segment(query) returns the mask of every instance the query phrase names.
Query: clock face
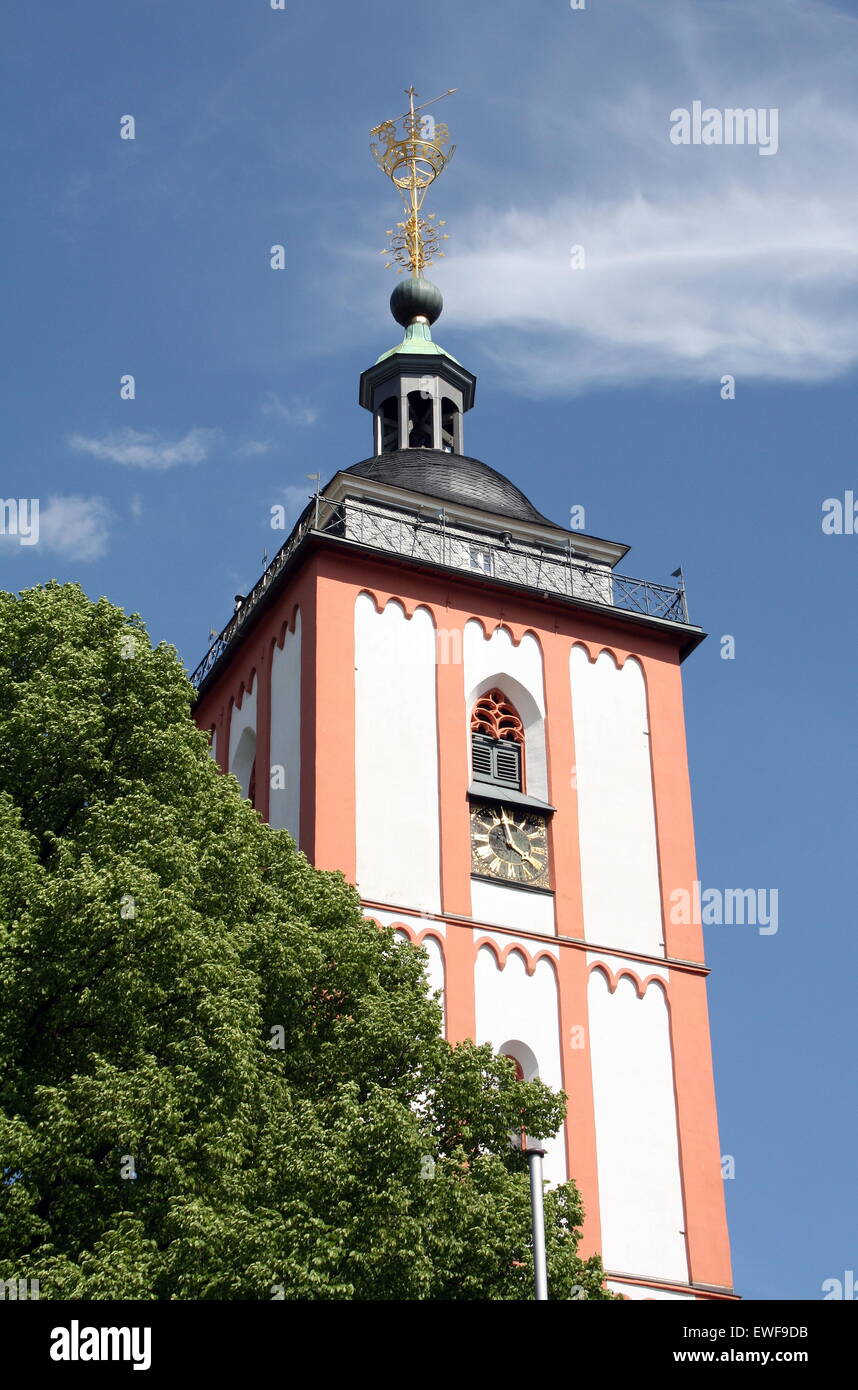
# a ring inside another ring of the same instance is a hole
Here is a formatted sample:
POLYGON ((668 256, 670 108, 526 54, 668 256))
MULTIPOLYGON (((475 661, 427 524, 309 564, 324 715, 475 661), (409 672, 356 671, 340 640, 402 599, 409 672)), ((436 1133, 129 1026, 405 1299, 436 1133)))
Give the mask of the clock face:
POLYGON ((543 887, 549 887, 546 822, 544 818, 519 808, 485 803, 472 806, 471 823, 472 870, 476 874, 504 882, 543 887))

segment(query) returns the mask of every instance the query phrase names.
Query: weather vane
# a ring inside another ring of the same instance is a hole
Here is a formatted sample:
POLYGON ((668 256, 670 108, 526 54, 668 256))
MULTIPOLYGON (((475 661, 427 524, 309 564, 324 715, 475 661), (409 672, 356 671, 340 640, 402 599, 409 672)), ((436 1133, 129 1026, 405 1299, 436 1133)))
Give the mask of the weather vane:
POLYGON ((409 110, 399 117, 382 123, 370 132, 379 140, 370 144, 371 152, 381 170, 397 187, 403 199, 407 219, 386 232, 391 242, 380 254, 392 256, 386 266, 398 265, 398 274, 407 270, 414 276, 421 276, 434 259, 445 254, 439 247, 441 241, 449 238, 438 229, 446 225, 444 220, 435 221, 435 212, 422 217, 422 207, 427 189, 445 168, 454 154, 455 146, 449 146, 449 132, 446 124, 436 122, 432 115, 419 114, 431 105, 458 90, 453 89, 420 106, 415 106, 416 93, 412 85, 405 94, 409 97, 409 110))

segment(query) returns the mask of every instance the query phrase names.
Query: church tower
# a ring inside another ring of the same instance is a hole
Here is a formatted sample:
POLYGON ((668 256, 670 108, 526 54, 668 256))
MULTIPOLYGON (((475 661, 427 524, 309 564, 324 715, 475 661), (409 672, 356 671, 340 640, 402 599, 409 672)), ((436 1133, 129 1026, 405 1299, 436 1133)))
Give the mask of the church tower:
POLYGON ((443 299, 424 275, 442 235, 422 211, 424 192, 451 156, 446 129, 413 103, 404 117, 377 128, 376 159, 404 194, 407 218, 393 234, 392 256, 407 272, 390 299, 403 338, 361 375, 359 399, 373 421, 370 456, 332 473, 196 671, 198 724, 212 734, 212 752, 272 825, 287 828, 316 867, 341 871, 357 886, 366 916, 426 948, 432 987, 441 991, 447 1038, 487 1043, 568 1096, 566 1125, 547 1145, 546 1177, 576 1179, 587 1211, 582 1253, 601 1252, 611 1288, 635 1299, 695 1299, 732 1296, 700 923, 674 919, 677 889, 691 894, 697 877, 679 665, 705 636, 688 618, 684 591, 619 574, 628 546, 566 529, 542 515, 513 481, 465 452, 464 417, 474 404, 475 377, 432 337, 443 299))

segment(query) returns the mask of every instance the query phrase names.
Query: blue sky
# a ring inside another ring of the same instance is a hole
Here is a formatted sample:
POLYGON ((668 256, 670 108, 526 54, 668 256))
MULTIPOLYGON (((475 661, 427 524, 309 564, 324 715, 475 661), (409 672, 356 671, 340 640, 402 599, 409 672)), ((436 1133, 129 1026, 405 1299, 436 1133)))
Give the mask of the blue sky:
POLYGON ((465 449, 513 478, 545 513, 566 524, 571 506, 584 505, 588 531, 632 544, 623 571, 662 582, 682 563, 693 617, 713 635, 684 667, 701 880, 705 886, 778 889, 779 932, 725 925, 707 930, 711 1010, 723 1151, 736 1160, 727 1188, 737 1290, 747 1297, 820 1299, 822 1282, 858 1267, 854 1011, 856 713, 855 594, 858 535, 822 533, 822 502, 856 491, 858 6, 768 0, 590 0, 577 12, 564 0, 436 0, 426 14, 381 3, 300 3, 275 12, 265 0, 87 0, 86 6, 13 0, 5 12, 0 123, 7 208, 1 251, 8 277, 2 395, 5 440, 0 495, 41 499, 40 543, 0 542, 0 586, 16 589, 57 576, 137 612, 193 666, 279 540, 268 528, 269 507, 283 501, 296 516, 316 470, 326 477, 371 453, 370 419, 356 404, 358 374, 399 337, 386 307, 394 277, 378 254, 397 205, 368 153, 370 127, 402 110, 410 81, 425 99, 455 86, 444 112, 459 148, 430 205, 448 220, 448 258, 434 270, 447 304, 434 336, 478 375, 477 406, 466 421, 465 449), (669 114, 698 100, 710 107, 777 108, 780 140, 772 157, 751 146, 672 145, 669 114), (286 246, 286 270, 269 269, 271 245, 286 246), (136 140, 119 140, 120 118, 135 116, 136 140), (133 373, 137 398, 120 400, 119 380, 133 373), (721 400, 722 375, 736 376, 735 401, 721 400), (735 660, 721 659, 721 635, 735 637, 735 660), (570 269, 571 246, 584 246, 585 268, 570 269))

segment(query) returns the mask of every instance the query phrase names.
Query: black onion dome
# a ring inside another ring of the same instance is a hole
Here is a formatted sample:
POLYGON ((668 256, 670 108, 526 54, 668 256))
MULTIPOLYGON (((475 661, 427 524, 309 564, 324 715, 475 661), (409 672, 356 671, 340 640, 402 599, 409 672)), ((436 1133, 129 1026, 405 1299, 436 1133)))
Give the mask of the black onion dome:
POLYGON ((410 448, 387 452, 352 465, 345 472, 424 495, 437 501, 455 503, 518 520, 557 528, 555 523, 543 516, 511 481, 480 460, 444 451, 419 448, 410 448))
POLYGON ((443 300, 440 289, 431 282, 420 277, 410 277, 398 281, 390 297, 390 309, 395 320, 405 328, 418 317, 426 318, 431 326, 439 317, 443 308, 443 300))

